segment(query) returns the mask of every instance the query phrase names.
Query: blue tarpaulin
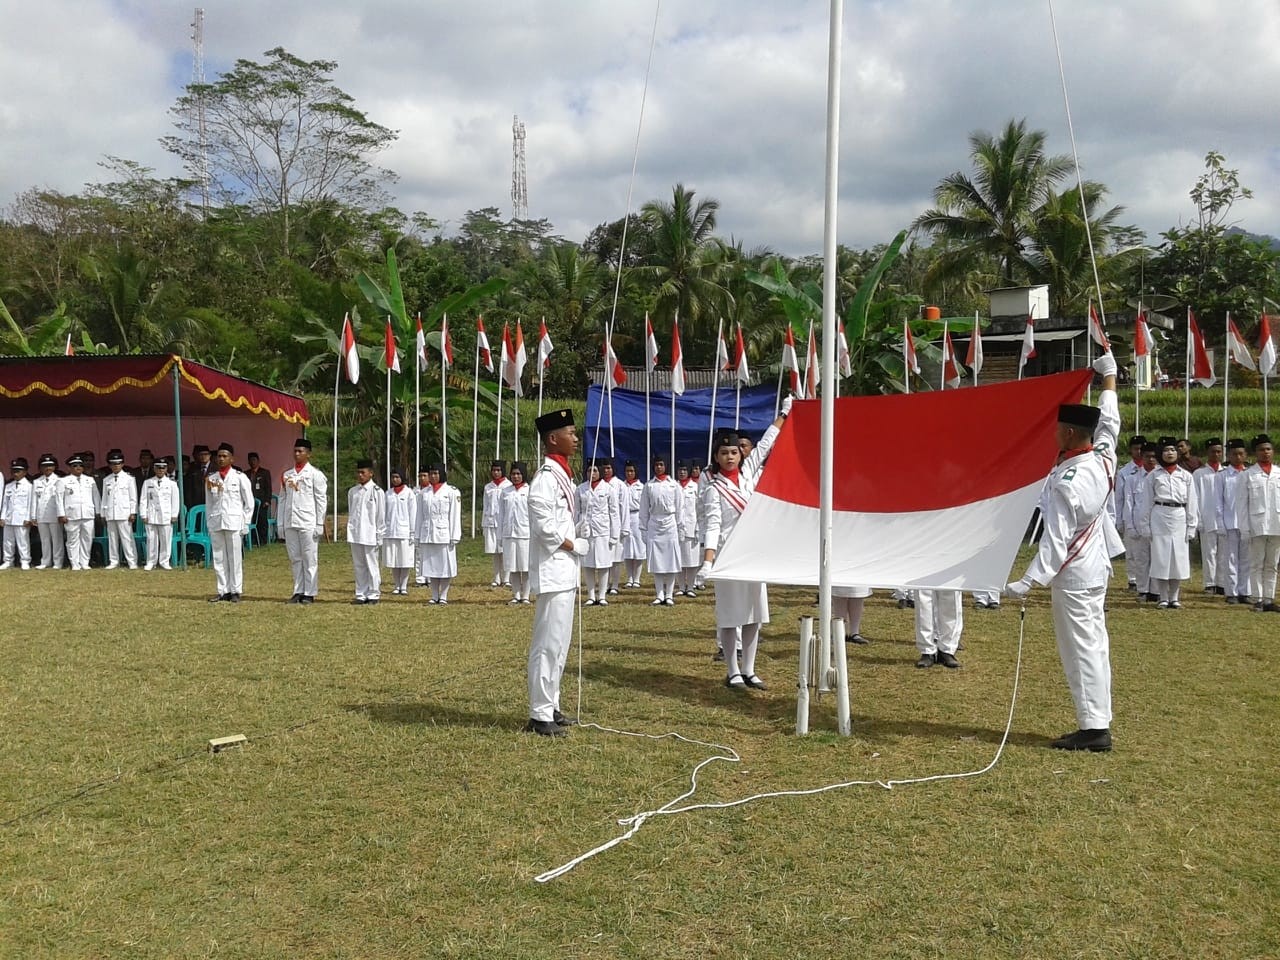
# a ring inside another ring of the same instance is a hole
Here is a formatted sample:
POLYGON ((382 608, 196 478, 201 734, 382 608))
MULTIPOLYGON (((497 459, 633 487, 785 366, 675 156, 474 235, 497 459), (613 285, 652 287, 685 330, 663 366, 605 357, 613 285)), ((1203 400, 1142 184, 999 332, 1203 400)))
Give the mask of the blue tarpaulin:
MULTIPOLYGON (((623 463, 629 459, 636 463, 639 476, 647 480, 650 464, 646 463, 646 396, 644 392, 619 389, 606 393, 600 386, 589 386, 587 401, 587 421, 579 451, 583 460, 611 458, 610 416, 612 412, 612 456, 617 474, 621 477, 623 463)), ((738 416, 739 431, 757 440, 775 418, 777 392, 772 384, 745 388, 741 392, 739 410, 733 385, 722 385, 716 393, 714 427, 719 430, 735 428, 735 410, 738 416)), ((674 459, 706 464, 712 411, 712 389, 688 390, 676 399, 675 412, 676 430, 674 459)), ((649 394, 650 449, 653 456, 671 457, 671 392, 655 391, 649 394)), ((674 465, 668 460, 668 470, 674 476, 674 465)))

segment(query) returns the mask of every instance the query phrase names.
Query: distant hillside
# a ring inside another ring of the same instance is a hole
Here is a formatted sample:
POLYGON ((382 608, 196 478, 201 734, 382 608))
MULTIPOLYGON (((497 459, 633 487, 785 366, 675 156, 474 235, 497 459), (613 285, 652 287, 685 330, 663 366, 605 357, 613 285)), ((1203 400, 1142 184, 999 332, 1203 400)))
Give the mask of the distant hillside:
POLYGON ((1242 235, 1248 240, 1260 243, 1275 251, 1280 252, 1280 239, 1269 235, 1261 235, 1248 232, 1237 227, 1232 227, 1227 229, 1226 233, 1229 235, 1242 235))

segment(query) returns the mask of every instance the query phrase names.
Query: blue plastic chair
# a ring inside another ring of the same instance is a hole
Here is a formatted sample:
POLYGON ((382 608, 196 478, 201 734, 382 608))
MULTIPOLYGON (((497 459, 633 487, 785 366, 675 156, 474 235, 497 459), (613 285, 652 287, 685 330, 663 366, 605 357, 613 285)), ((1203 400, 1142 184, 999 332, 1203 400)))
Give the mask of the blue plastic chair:
POLYGON ((147 540, 145 524, 141 513, 135 516, 135 524, 133 533, 139 565, 143 565, 147 559, 146 554, 146 548, 147 540))
POLYGON ((212 544, 206 528, 206 508, 203 504, 191 508, 187 511, 185 530, 185 540, 188 545, 200 547, 202 553, 202 565, 207 568, 210 564, 212 544))
POLYGON ((277 539, 277 520, 279 505, 279 494, 272 494, 267 524, 267 538, 269 543, 274 543, 277 539))

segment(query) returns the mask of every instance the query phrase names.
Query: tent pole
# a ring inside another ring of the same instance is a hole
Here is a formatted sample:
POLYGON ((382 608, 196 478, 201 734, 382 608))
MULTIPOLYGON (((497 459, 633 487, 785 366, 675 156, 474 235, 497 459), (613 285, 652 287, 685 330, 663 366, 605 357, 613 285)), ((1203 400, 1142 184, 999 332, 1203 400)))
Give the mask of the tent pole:
POLYGON ((176 449, 176 458, 175 473, 179 474, 178 481, 179 525, 178 537, 179 547, 179 567, 186 568, 186 558, 184 486, 185 477, 181 470, 183 444, 181 422, 180 386, 181 377, 178 358, 174 356, 172 370, 176 449))

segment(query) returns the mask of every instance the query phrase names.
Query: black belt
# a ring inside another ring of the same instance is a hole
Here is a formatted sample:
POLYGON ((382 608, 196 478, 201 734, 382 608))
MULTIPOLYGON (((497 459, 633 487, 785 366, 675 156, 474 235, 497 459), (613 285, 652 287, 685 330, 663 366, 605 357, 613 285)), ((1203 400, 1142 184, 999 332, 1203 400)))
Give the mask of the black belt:
POLYGON ((1166 507, 1180 508, 1184 508, 1187 504, 1167 501, 1153 501, 1154 505, 1166 507))

